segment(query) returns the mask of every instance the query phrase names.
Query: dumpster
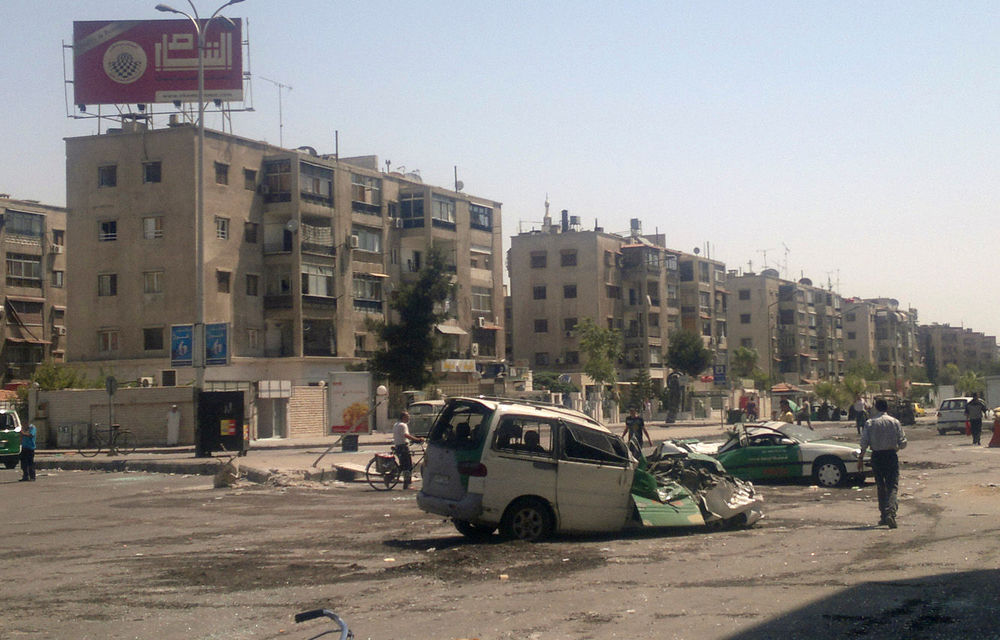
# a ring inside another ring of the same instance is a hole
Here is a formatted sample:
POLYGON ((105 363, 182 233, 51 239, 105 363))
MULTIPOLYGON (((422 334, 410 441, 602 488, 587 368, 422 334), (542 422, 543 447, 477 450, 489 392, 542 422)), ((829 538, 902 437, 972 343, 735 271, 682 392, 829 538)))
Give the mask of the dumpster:
POLYGON ((344 434, 341 438, 342 451, 347 452, 357 452, 359 447, 359 436, 356 434, 344 434))
POLYGON ((727 424, 736 424, 744 422, 744 414, 743 410, 737 409, 731 409, 728 411, 727 424))
POLYGON ((227 391, 223 392, 203 392, 199 394, 195 441, 196 457, 211 457, 212 452, 221 451, 245 455, 249 448, 249 430, 244 421, 244 393, 240 391, 227 391))

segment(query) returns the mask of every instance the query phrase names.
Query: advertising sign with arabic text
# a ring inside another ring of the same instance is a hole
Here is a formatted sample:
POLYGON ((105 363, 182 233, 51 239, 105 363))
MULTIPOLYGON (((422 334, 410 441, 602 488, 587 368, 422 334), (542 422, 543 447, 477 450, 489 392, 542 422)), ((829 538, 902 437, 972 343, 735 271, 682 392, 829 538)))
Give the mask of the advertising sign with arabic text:
MULTIPOLYGON (((73 80, 75 104, 101 104, 190 102, 197 99, 198 71, 198 39, 192 22, 186 19, 174 20, 114 21, 74 21, 74 65, 73 80)), ((226 20, 215 19, 206 31, 204 59, 205 100, 241 101, 243 97, 242 42, 240 19, 233 19, 233 26, 226 20)))

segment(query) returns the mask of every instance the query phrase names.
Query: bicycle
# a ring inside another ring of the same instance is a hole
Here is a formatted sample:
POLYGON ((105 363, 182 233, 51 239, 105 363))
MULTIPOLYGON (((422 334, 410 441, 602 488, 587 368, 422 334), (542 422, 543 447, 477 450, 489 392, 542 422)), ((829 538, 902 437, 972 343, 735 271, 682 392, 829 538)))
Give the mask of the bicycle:
POLYGON ((337 625, 337 629, 324 631, 308 639, 311 640, 327 635, 339 633, 340 640, 350 640, 354 638, 354 634, 350 630, 346 622, 333 611, 326 609, 316 609, 295 614, 294 619, 295 623, 301 623, 310 620, 322 617, 327 617, 337 625))
POLYGON ((113 425, 106 431, 95 424, 92 429, 88 429, 87 437, 78 445, 78 453, 84 457, 93 457, 106 450, 110 457, 118 454, 127 455, 135 452, 136 446, 133 434, 127 429, 123 429, 118 425, 113 425))
MULTIPOLYGON (((398 457, 394 451, 376 453, 366 466, 365 473, 367 481, 373 489, 381 491, 393 489, 399 482, 402 472, 398 457)), ((415 446, 415 451, 411 451, 412 465, 413 469, 419 468, 425 452, 422 443, 415 446)))

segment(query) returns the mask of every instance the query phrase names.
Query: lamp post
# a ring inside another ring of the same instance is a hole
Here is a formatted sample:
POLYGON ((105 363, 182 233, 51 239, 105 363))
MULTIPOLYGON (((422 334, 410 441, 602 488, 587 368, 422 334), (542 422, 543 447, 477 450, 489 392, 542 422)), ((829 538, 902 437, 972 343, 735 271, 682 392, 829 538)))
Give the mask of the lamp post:
MULTIPOLYGON (((196 256, 195 277, 196 315, 193 336, 193 364, 195 371, 195 389, 196 421, 199 395, 204 388, 205 368, 205 319, 204 286, 204 155, 205 138, 204 65, 207 30, 213 21, 221 19, 233 24, 229 18, 220 15, 221 10, 244 0, 230 0, 215 10, 211 17, 202 23, 197 10, 192 0, 188 0, 193 15, 176 9, 165 4, 156 4, 155 9, 162 12, 179 14, 189 19, 193 24, 198 40, 197 98, 198 102, 198 135, 196 169, 196 210, 195 233, 196 256)), ((205 454, 196 435, 196 454, 200 457, 205 454)))

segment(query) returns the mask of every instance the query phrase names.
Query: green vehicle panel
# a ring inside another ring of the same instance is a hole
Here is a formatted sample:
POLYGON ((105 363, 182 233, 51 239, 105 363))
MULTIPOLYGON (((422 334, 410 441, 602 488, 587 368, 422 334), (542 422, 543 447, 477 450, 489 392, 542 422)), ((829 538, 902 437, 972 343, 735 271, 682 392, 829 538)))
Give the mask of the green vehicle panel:
POLYGON ((800 446, 795 443, 766 444, 762 442, 753 442, 750 446, 738 448, 720 453, 718 459, 729 472, 738 478, 752 480, 790 478, 803 476, 803 468, 800 446))
POLYGON ((14 468, 18 463, 21 448, 20 441, 20 434, 21 424, 16 412, 9 410, 0 410, 0 463, 9 469, 14 468))

